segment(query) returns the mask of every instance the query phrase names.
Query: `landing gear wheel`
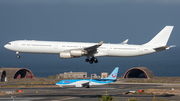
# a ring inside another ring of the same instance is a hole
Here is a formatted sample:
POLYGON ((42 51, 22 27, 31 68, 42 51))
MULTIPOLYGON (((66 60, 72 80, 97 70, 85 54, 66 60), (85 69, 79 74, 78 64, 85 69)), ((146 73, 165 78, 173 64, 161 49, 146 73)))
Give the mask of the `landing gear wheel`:
POLYGON ((85 88, 89 88, 89 84, 88 86, 85 86, 85 88))
POLYGON ((87 58, 87 59, 84 60, 87 62, 91 61, 87 58))
POLYGON ((17 58, 19 59, 20 57, 18 54, 17 58))
POLYGON ((98 62, 97 58, 94 58, 94 62, 97 63, 98 63, 98 62))
POLYGON ((98 63, 98 62, 97 58, 92 57, 91 59, 88 58, 84 61, 91 63, 89 64, 93 64, 94 61, 94 63, 98 63))
POLYGON ((92 58, 90 61, 89 59, 89 63, 92 64, 93 62, 92 58))
POLYGON ((20 57, 20 56, 19 52, 16 52, 18 60, 20 57))

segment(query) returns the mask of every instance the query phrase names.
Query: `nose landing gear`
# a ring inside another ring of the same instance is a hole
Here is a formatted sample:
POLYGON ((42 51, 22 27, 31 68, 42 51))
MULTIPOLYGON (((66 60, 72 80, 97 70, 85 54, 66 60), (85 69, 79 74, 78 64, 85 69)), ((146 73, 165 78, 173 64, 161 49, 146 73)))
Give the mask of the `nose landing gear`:
POLYGON ((20 57, 20 56, 19 52, 16 52, 18 60, 20 57))

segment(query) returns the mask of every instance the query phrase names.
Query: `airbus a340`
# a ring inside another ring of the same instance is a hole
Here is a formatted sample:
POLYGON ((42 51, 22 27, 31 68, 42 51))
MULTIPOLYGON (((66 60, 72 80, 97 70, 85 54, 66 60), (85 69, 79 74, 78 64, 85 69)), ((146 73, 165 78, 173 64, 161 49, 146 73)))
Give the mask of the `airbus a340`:
POLYGON ((166 50, 170 48, 170 46, 166 46, 168 40, 173 28, 173 26, 166 26, 152 39, 148 42, 144 44, 140 45, 133 45, 127 44, 128 40, 128 39, 123 42, 124 43, 118 44, 110 44, 108 43, 106 44, 102 41, 98 43, 90 43, 74 42, 70 42, 50 41, 44 41, 26 40, 22 40, 12 41, 5 45, 4 47, 9 50, 14 51, 16 52, 17 56, 17 58, 20 58, 20 54, 18 53, 36 53, 55 54, 59 54, 60 56, 60 58, 66 59, 75 58, 83 56, 87 57, 87 59, 85 59, 85 61, 90 63, 91 65, 93 62, 95 63, 99 62, 98 61, 96 57, 108 56, 117 57, 131 57, 144 55, 154 53, 160 51, 166 50))

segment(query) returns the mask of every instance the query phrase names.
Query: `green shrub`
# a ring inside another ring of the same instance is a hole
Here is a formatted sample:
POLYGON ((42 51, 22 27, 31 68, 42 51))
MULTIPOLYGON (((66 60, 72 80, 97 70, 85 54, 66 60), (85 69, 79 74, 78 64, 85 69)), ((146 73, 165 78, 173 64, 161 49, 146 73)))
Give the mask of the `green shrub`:
POLYGON ((132 98, 131 98, 126 101, 140 101, 140 99, 132 98))
POLYGON ((100 101, 115 101, 115 99, 113 99, 113 96, 107 95, 103 95, 101 96, 102 100, 99 98, 97 99, 100 101))
POLYGON ((53 75, 54 76, 48 76, 48 78, 56 79, 55 78, 57 77, 53 75))

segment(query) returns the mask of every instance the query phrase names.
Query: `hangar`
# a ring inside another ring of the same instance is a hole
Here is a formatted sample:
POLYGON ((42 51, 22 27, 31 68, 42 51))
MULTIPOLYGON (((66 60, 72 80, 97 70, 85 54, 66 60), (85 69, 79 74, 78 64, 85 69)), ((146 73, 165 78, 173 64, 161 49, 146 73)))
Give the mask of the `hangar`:
POLYGON ((34 76, 32 72, 28 69, 24 68, 2 68, 0 69, 1 81, 5 78, 15 79, 26 78, 34 78, 34 76))
POLYGON ((126 72, 123 77, 124 79, 127 78, 150 78, 154 77, 154 76, 153 72, 149 69, 145 67, 134 67, 136 68, 132 68, 127 71, 126 72))
POLYGON ((1 82, 5 82, 7 80, 6 75, 6 71, 5 70, 1 70, 0 68, 0 80, 1 82))

